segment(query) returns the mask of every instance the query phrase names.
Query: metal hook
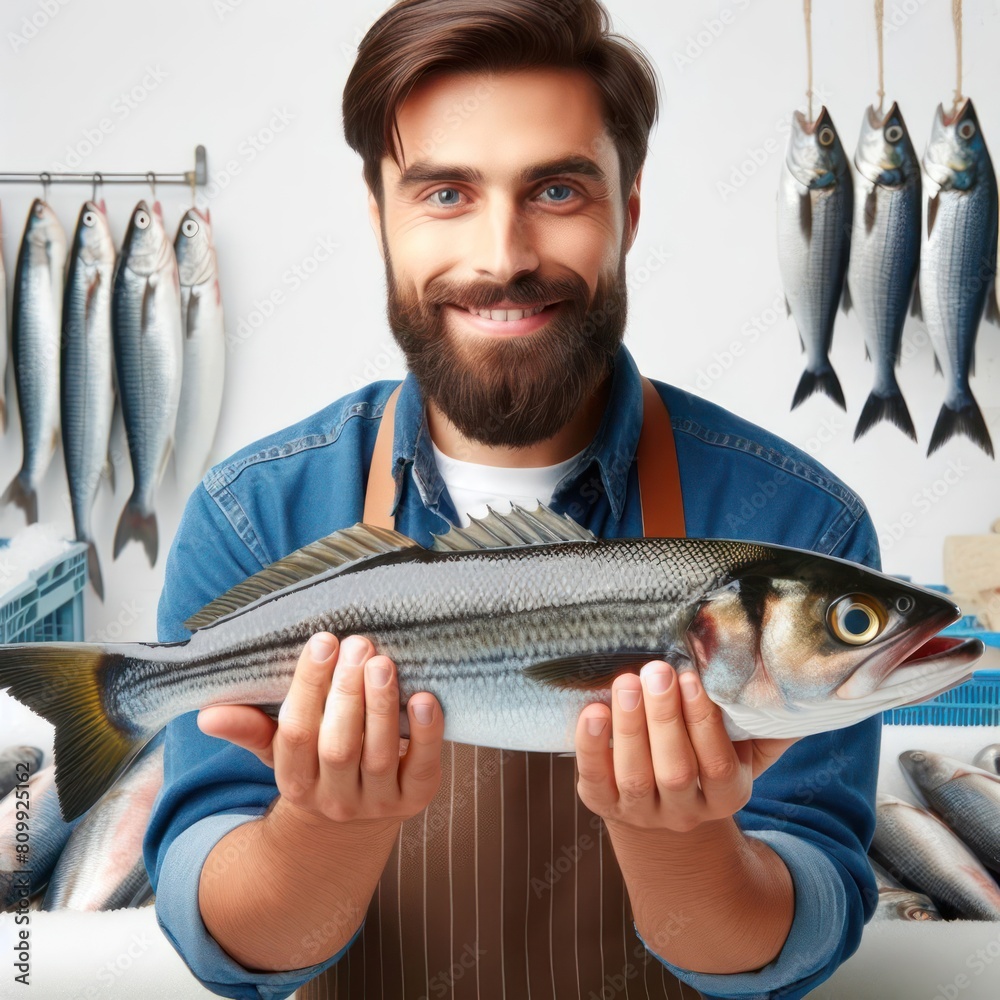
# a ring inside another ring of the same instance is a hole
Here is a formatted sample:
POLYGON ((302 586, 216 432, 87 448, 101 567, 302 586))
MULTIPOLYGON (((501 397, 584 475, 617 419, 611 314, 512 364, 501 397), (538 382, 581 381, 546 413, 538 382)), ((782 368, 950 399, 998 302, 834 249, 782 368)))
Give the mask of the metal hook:
POLYGON ((51 176, 49 172, 44 171, 39 174, 39 178, 43 188, 43 201, 48 202, 48 189, 51 182, 51 176))
POLYGON ((149 183, 151 188, 153 202, 156 202, 156 175, 152 170, 146 173, 146 179, 149 183))
POLYGON ((94 172, 92 180, 92 196, 91 200, 95 203, 97 202, 97 193, 98 187, 103 185, 103 178, 101 172, 94 172))

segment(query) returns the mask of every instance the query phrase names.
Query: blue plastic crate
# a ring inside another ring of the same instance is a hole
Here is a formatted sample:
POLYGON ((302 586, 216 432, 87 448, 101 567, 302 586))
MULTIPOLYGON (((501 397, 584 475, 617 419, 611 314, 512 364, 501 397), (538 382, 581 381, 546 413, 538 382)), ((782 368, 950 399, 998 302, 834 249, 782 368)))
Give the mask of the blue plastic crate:
MULTIPOLYGON (((84 637, 83 612, 83 591, 87 581, 87 545, 80 542, 74 542, 71 548, 30 573, 28 579, 0 597, 0 640, 4 643, 50 641, 82 641, 84 637)), ((8 543, 9 539, 0 539, 0 552, 8 543)))
MULTIPOLYGON (((889 710, 883 713, 883 724, 957 726, 1000 725, 1000 670, 989 669, 975 672, 970 680, 923 703, 889 710)), ((943 634, 961 637, 972 636, 978 637, 989 646, 1000 647, 1000 633, 985 631, 975 627, 975 619, 968 616, 944 630, 943 634)))

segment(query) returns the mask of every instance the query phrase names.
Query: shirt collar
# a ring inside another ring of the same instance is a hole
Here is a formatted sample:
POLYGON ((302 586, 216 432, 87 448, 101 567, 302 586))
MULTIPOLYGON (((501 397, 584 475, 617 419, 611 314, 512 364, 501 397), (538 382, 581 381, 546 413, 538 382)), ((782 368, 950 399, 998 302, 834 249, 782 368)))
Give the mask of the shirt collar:
MULTIPOLYGON (((624 510, 628 473, 635 455, 642 423, 642 383, 635 361, 623 344, 615 354, 609 399, 599 427, 592 441, 556 487, 554 500, 569 489, 596 463, 615 518, 620 521, 624 510)), ((410 372, 403 381, 396 405, 393 448, 393 475, 395 482, 395 494, 392 509, 394 515, 400 500, 407 468, 412 465, 414 481, 424 504, 435 513, 441 513, 441 500, 446 488, 435 461, 420 388, 414 375, 410 372)))

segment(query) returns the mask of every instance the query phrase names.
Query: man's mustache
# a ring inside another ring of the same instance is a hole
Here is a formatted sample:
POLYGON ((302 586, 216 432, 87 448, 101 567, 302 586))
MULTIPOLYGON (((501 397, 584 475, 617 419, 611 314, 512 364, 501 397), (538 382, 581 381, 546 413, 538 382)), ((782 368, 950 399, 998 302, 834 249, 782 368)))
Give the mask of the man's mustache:
POLYGON ((527 307, 567 300, 585 306, 590 299, 590 291, 585 281, 580 277, 563 277, 548 279, 528 276, 503 285, 490 282, 456 282, 437 280, 430 281, 425 290, 424 301, 429 307, 449 304, 474 310, 489 309, 501 303, 527 307))

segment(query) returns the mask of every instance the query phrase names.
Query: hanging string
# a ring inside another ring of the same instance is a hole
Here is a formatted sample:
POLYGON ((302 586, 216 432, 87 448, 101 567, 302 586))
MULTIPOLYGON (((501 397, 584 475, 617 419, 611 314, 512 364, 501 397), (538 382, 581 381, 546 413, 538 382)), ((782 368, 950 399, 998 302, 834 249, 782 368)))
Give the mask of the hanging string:
POLYGON ((957 76, 953 110, 953 115, 963 99, 962 92, 962 72, 963 66, 962 43, 962 0, 952 0, 952 12, 956 43, 957 76))
POLYGON ((885 94, 884 85, 883 37, 884 0, 875 0, 875 12, 877 39, 878 61, 878 91, 879 103, 878 108, 880 115, 882 112, 885 94))
POLYGON ((813 105, 812 101, 813 97, 813 68, 812 49, 811 26, 811 0, 804 0, 804 10, 806 34, 807 64, 807 89, 806 93, 808 104, 808 118, 811 123, 813 120, 813 105))

